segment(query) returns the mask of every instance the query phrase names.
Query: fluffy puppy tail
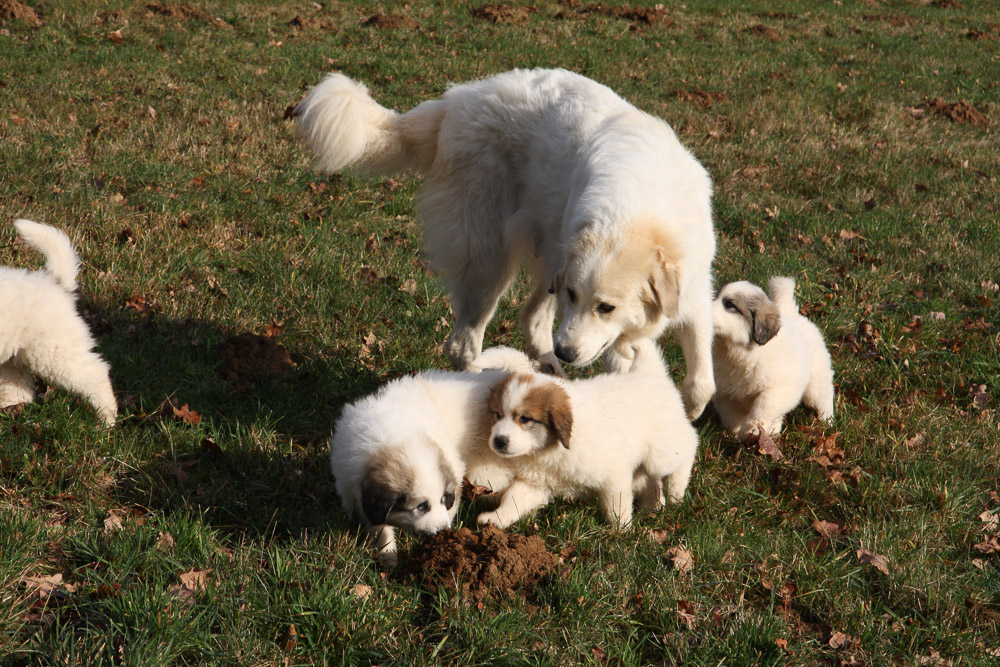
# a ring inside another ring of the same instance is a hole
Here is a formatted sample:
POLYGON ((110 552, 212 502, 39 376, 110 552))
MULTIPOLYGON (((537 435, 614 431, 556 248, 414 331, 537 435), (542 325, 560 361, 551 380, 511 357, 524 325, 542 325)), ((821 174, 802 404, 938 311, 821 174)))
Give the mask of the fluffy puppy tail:
POLYGON ((521 351, 505 346, 496 346, 483 351, 478 358, 474 361, 474 365, 480 369, 494 369, 514 373, 532 373, 534 369, 531 359, 521 351))
POLYGON ((377 104, 365 86, 342 74, 335 73, 329 75, 310 90, 305 99, 290 112, 296 123, 298 132, 316 156, 316 169, 333 173, 349 167, 374 175, 387 175, 407 170, 426 171, 434 161, 441 118, 444 112, 444 102, 429 100, 403 115, 377 104))
POLYGON ((54 227, 19 218, 13 223, 19 235, 26 243, 44 256, 46 260, 44 270, 48 273, 68 292, 76 291, 77 285, 76 281, 79 268, 79 259, 69 238, 62 232, 54 227))
POLYGON ((778 308, 780 313, 784 315, 798 313, 798 307, 796 302, 794 293, 795 289, 795 282, 793 278, 775 276, 770 279, 769 284, 769 298, 775 303, 778 308))

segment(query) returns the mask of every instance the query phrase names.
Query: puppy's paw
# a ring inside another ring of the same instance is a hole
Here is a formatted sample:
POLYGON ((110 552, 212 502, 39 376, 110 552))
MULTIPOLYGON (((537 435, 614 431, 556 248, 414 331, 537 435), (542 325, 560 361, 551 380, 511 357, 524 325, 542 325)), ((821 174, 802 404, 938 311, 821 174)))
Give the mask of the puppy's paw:
POLYGON ((488 524, 492 524, 504 530, 509 523, 502 520, 497 511, 488 511, 478 514, 477 521, 478 525, 482 526, 488 524))
POLYGON ((387 568, 395 568, 398 564, 398 555, 394 548, 392 551, 386 550, 379 551, 377 557, 380 564, 387 568))

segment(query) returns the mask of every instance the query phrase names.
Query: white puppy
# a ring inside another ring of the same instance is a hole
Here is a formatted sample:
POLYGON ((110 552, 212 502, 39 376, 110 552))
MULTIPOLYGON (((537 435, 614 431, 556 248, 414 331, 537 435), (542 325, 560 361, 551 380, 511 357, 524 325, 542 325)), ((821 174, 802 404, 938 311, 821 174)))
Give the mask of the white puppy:
POLYGON ((791 278, 773 277, 769 283, 770 298, 757 286, 745 281, 729 283, 720 290, 714 302, 714 333, 713 351, 717 392, 713 402, 724 426, 743 439, 762 429, 770 435, 780 431, 784 415, 802 402, 817 411, 822 420, 833 420, 833 373, 831 359, 819 329, 799 313, 794 297, 795 282, 791 278))
POLYGON ((666 477, 668 499, 677 502, 683 497, 692 471, 698 443, 697 433, 687 420, 679 393, 669 377, 658 348, 651 340, 637 341, 635 358, 631 371, 623 374, 605 374, 574 381, 536 374, 514 374, 497 384, 489 398, 493 422, 488 446, 503 458, 514 476, 495 510, 480 514, 477 521, 506 527, 557 497, 574 498, 597 496, 606 521, 623 528, 631 524, 635 494, 639 496, 640 505, 657 508, 663 505, 663 482, 666 477))
POLYGON ((318 168, 333 172, 351 166, 374 175, 413 170, 426 177, 418 201, 429 258, 441 272, 457 317, 454 329, 444 348, 456 367, 465 370, 482 349, 484 333, 501 297, 522 266, 533 276, 533 292, 520 315, 529 354, 559 370, 559 360, 582 367, 603 355, 612 369, 627 369, 631 340, 659 337, 667 326, 676 326, 688 369, 682 388, 689 418, 699 415, 714 392, 711 362, 711 263, 715 253, 710 177, 664 121, 638 110, 605 86, 566 70, 516 70, 450 88, 442 95, 401 115, 376 103, 363 85, 337 73, 327 76, 293 111, 299 130, 317 157, 318 168), (553 340, 553 322, 558 307, 562 310, 561 325, 553 340))
POLYGON ((109 378, 109 366, 93 349, 95 343, 85 323, 76 310, 75 294, 79 260, 68 237, 53 227, 21 219, 13 223, 22 240, 46 257, 45 268, 36 272, 0 266, 0 408, 32 401, 35 395, 32 371, 53 383, 87 398, 109 426, 114 424, 117 414, 117 405, 109 378))
POLYGON ((395 380, 369 396, 345 407, 330 442, 330 461, 344 510, 368 524, 381 560, 394 565, 396 558, 395 527, 427 535, 449 527, 458 509, 463 476, 468 476, 474 484, 504 488, 510 477, 504 468, 493 464, 496 458, 485 445, 489 429, 487 402, 491 387, 509 372, 531 372, 533 366, 527 356, 509 348, 499 347, 486 350, 476 361, 482 372, 429 371, 395 380))

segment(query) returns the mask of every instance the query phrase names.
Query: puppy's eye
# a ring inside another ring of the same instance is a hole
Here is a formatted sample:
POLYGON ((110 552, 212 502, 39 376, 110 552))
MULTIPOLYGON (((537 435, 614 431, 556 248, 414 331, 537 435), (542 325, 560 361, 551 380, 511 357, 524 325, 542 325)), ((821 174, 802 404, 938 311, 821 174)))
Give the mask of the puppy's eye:
POLYGON ((605 302, 602 302, 597 305, 596 309, 598 313, 605 314, 611 313, 615 310, 616 306, 605 302))
POLYGON ((518 420, 521 424, 527 424, 536 421, 526 415, 521 415, 518 420))
POLYGON ((450 492, 446 492, 442 498, 442 503, 445 505, 446 509, 451 509, 454 504, 455 498, 454 493, 450 492))
POLYGON ((576 302, 576 295, 575 291, 570 288, 567 287, 567 296, 571 304, 576 302))
POLYGON ((418 505, 416 506, 415 510, 419 512, 424 513, 428 512, 430 509, 429 503, 427 501, 423 501, 418 505))
POLYGON ((729 312, 736 313, 739 311, 732 300, 728 298, 723 298, 722 304, 725 310, 729 312))
POLYGON ((503 419, 503 415, 501 413, 497 412, 493 412, 492 415, 494 421, 500 421, 503 419))

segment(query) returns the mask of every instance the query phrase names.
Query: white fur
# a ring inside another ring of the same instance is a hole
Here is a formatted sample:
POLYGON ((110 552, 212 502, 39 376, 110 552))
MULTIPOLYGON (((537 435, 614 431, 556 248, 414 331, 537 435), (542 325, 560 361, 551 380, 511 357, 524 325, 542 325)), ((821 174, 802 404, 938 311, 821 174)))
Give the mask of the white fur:
POLYGON ((817 411, 821 419, 831 422, 834 416, 832 363, 821 333, 815 325, 799 313, 794 297, 795 282, 790 278, 775 277, 769 282, 770 298, 757 286, 744 281, 727 284, 720 291, 714 303, 714 363, 717 391, 713 403, 725 427, 744 439, 762 429, 773 436, 780 431, 784 416, 801 402, 817 411), (744 314, 726 308, 727 298, 731 304, 734 299, 748 301, 758 300, 770 301, 780 314, 780 327, 771 339, 760 345, 751 338, 751 323, 744 314))
POLYGON ((475 362, 482 372, 429 371, 395 380, 373 394, 345 407, 330 442, 330 459, 338 493, 345 511, 369 524, 380 558, 391 565, 396 559, 395 528, 403 528, 424 534, 431 534, 450 526, 458 508, 463 475, 478 485, 505 488, 510 476, 484 444, 489 426, 486 405, 491 385, 510 372, 531 372, 532 366, 526 355, 509 348, 499 347, 485 350, 475 362), (362 487, 378 454, 392 449, 392 468, 403 473, 409 505, 426 499, 431 510, 421 515, 391 512, 385 523, 372 525, 363 508, 362 487), (454 493, 454 503, 449 509, 443 502, 446 493, 454 493))
POLYGON ((697 433, 686 417, 680 395, 668 375, 657 346, 650 340, 636 342, 637 352, 630 373, 606 374, 573 381, 538 375, 515 375, 496 389, 490 405, 495 412, 489 447, 501 456, 514 477, 496 509, 480 514, 477 521, 507 527, 554 498, 598 497, 605 520, 618 527, 630 526, 636 494, 641 506, 659 508, 664 503, 663 484, 666 479, 668 499, 680 502, 690 479, 698 444, 697 433), (569 437, 561 442, 558 416, 548 422, 524 421, 541 392, 550 392, 553 386, 564 391, 573 417, 569 437))
POLYGON ((533 292, 520 315, 529 354, 559 369, 558 356, 572 365, 585 366, 602 354, 614 368, 628 366, 615 356, 637 338, 658 338, 667 326, 676 326, 688 368, 682 387, 689 417, 698 416, 714 392, 711 362, 711 264, 715 250, 709 176, 665 122, 633 107, 605 86, 566 70, 516 70, 450 88, 439 100, 426 101, 403 115, 383 108, 372 99, 364 86, 336 73, 316 85, 295 110, 299 131, 316 153, 318 167, 331 171, 351 166, 370 173, 419 172, 426 178, 418 201, 429 257, 442 273, 456 314, 455 328, 444 348, 457 368, 466 369, 482 350, 484 332, 502 294, 523 266, 533 278, 533 292), (565 311, 554 341, 552 328, 557 307, 565 311), (616 306, 610 313, 596 311, 602 303, 616 306), (625 270, 623 256, 639 269, 625 270), (567 290, 580 294, 574 303, 568 298, 567 290))
POLYGON ((86 325, 76 310, 74 293, 79 262, 70 240, 60 231, 52 227, 21 219, 13 223, 19 235, 46 258, 45 268, 35 272, 0 266, 0 408, 32 401, 35 395, 32 371, 53 383, 88 398, 108 426, 115 424, 117 405, 110 382, 108 364, 92 350, 95 344, 86 325))

